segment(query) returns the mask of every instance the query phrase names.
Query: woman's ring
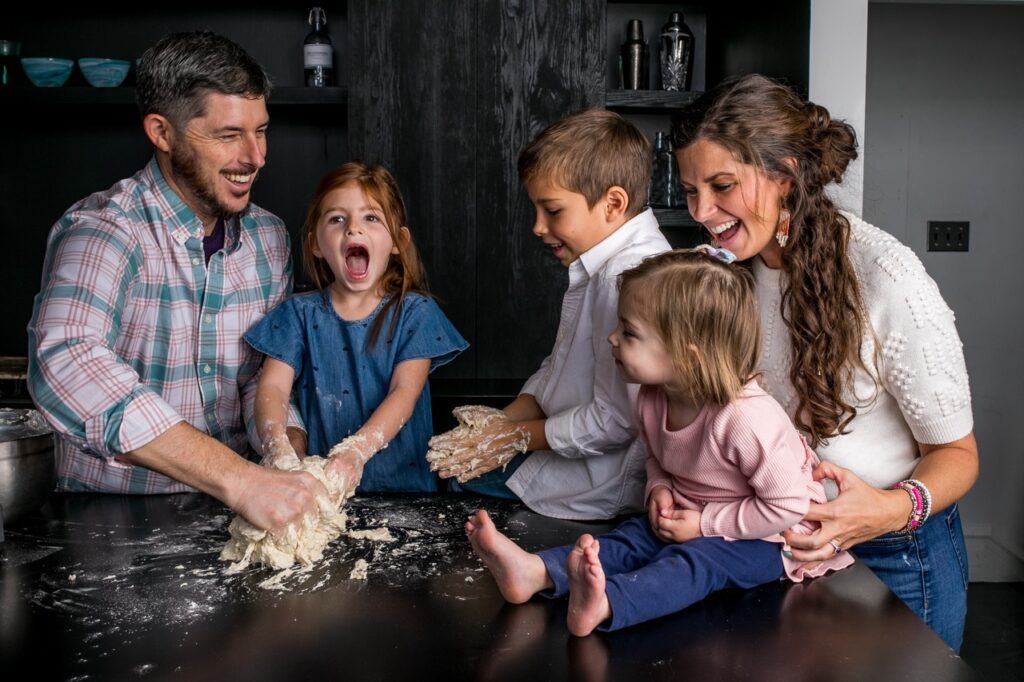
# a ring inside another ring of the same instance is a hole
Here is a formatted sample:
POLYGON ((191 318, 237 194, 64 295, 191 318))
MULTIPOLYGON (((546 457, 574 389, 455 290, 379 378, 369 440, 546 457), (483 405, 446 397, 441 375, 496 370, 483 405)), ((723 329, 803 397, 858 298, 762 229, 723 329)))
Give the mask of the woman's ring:
POLYGON ((842 549, 839 543, 833 538, 828 541, 831 546, 832 546, 834 550, 833 554, 836 555, 840 553, 842 549))

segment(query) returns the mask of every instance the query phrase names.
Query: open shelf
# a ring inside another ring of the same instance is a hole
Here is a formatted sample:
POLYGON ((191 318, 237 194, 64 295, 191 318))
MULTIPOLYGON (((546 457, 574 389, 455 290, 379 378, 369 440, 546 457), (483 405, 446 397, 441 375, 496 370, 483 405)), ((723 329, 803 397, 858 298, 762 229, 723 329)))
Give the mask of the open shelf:
POLYGON ((698 91, 631 90, 607 90, 605 97, 605 104, 606 108, 620 112, 625 111, 639 113, 670 113, 693 102, 703 93, 698 91))
MULTIPOLYGON (((135 105, 135 89, 131 87, 101 88, 89 87, 43 87, 21 86, 0 88, 0 102, 11 104, 44 105, 135 105)), ((278 87, 273 90, 269 102, 270 107, 283 106, 341 106, 347 104, 348 96, 347 89, 342 87, 315 88, 301 87, 278 87)))
POLYGON ((701 225, 691 217, 686 208, 660 208, 654 207, 653 209, 655 216, 662 227, 680 227, 697 229, 701 229, 701 225))
POLYGON ((691 217, 686 208, 653 208, 656 217, 662 232, 673 248, 691 248, 697 245, 708 241, 708 233, 700 224, 691 217))

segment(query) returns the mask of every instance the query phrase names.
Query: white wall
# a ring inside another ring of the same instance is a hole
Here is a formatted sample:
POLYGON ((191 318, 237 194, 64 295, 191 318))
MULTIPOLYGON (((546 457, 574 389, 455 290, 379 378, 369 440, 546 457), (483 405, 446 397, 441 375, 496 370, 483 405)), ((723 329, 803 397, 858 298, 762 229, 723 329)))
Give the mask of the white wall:
POLYGON ((1017 385, 1024 382, 1024 307, 1017 298, 1024 285, 1017 260, 1024 251, 1024 228, 1013 201, 1024 189, 1024 117, 1024 38, 1024 0, 869 0, 840 0, 811 0, 810 98, 855 126, 861 146, 861 158, 833 194, 838 203, 895 235, 919 254, 956 314, 971 377, 975 423, 982 463, 980 481, 961 503, 974 580, 1024 580, 1024 436, 1017 425, 1024 424, 1024 402, 1017 397, 1017 385), (971 221, 971 251, 957 254, 927 253, 925 235, 927 220, 961 219, 971 221))
POLYGON ((830 188, 830 195, 838 205, 860 215, 862 211, 863 187, 863 152, 865 140, 865 112, 868 14, 868 0, 811 0, 811 16, 809 94, 810 100, 828 109, 833 118, 845 120, 855 128, 862 154, 848 169, 842 184, 830 188))
MULTIPOLYGON (((967 534, 990 539, 1019 558, 1024 558, 1024 406, 1020 397, 1024 374, 1024 266, 1024 222, 1019 205, 1024 183, 1024 4, 907 4, 871 3, 868 49, 864 206, 864 218, 895 235, 919 255, 955 313, 970 375, 975 424, 981 460, 981 478, 961 503, 967 534), (970 220, 970 250, 965 253, 938 253, 926 251, 926 225, 929 220, 970 220)), ((1022 579, 1019 560, 1007 572, 979 577, 981 561, 972 565, 972 579, 1022 579)))

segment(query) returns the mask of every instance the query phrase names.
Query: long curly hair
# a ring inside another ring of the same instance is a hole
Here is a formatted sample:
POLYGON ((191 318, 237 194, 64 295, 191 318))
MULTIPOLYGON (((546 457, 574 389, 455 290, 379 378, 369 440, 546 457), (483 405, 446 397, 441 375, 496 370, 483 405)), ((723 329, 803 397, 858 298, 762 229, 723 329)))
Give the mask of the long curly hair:
POLYGON ((673 117, 673 144, 679 150, 701 139, 723 146, 741 163, 752 165, 771 179, 788 179, 792 187, 783 202, 791 214, 789 240, 781 255, 786 277, 782 297, 782 315, 792 338, 790 379, 800 402, 793 419, 814 447, 843 432, 856 415, 858 404, 850 389, 857 366, 874 376, 859 353, 865 334, 871 333, 858 282, 848 254, 850 224, 824 192, 828 183, 840 181, 849 163, 857 157, 856 131, 844 121, 833 120, 825 108, 805 100, 790 87, 757 74, 729 78, 673 117))

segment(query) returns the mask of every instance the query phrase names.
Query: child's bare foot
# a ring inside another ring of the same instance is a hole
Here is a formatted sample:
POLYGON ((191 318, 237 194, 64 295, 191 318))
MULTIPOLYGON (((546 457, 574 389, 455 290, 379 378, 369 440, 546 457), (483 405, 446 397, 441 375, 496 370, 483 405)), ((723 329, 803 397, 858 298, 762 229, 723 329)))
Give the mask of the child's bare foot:
POLYGON ((566 568, 569 581, 569 596, 567 626, 571 634, 578 636, 587 636, 602 622, 611 616, 611 610, 605 590, 605 575, 599 560, 599 542, 588 534, 584 534, 577 541, 567 560, 566 568))
POLYGON ((524 603, 541 590, 553 587, 542 559, 538 556, 525 551, 506 536, 499 532, 485 510, 479 510, 466 522, 465 529, 468 538, 476 554, 482 559, 494 578, 502 595, 507 601, 517 604, 524 603))

